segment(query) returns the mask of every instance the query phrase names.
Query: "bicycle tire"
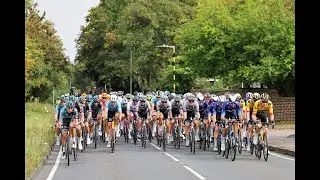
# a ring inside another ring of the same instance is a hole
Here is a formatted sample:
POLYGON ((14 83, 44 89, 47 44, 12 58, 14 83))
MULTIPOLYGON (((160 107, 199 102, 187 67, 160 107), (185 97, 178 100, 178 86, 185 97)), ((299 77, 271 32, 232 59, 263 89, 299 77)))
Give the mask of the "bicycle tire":
POLYGON ((226 139, 225 146, 225 158, 228 159, 230 150, 230 140, 228 139, 226 139))
POLYGON ((147 129, 148 135, 148 139, 150 144, 152 141, 152 137, 151 124, 149 124, 149 128, 147 129))
POLYGON ((252 138, 249 139, 250 145, 250 154, 253 155, 254 148, 254 144, 253 143, 252 138))
POLYGON ((203 147, 204 152, 205 151, 207 146, 207 133, 206 126, 205 126, 203 131, 204 139, 203 144, 204 142, 203 147))
POLYGON ((70 146, 69 148, 70 144, 69 145, 70 141, 69 143, 70 139, 68 136, 66 143, 66 153, 65 151, 67 158, 67 163, 69 167, 70 165, 70 150, 69 152, 70 146))
POLYGON ((163 150, 166 151, 166 128, 167 127, 163 126, 163 135, 162 140, 163 146, 163 150))
POLYGON ((114 144, 115 139, 115 136, 114 129, 112 129, 112 133, 111 144, 111 153, 115 152, 114 151, 115 142, 114 144))
POLYGON ((221 153, 221 141, 219 137, 218 136, 217 143, 217 147, 219 156, 221 153))
POLYGON ((147 140, 146 136, 146 132, 147 134, 146 129, 146 125, 144 125, 143 130, 143 147, 146 148, 146 138, 147 140))
POLYGON ((85 139, 86 135, 84 127, 82 130, 82 143, 81 141, 82 145, 82 149, 81 152, 84 152, 85 151, 86 137, 85 139))
POLYGON ((129 134, 128 127, 127 126, 129 125, 126 125, 124 130, 125 134, 125 140, 127 144, 129 141, 129 134))
POLYGON ((207 145, 208 150, 210 147, 210 141, 211 137, 210 136, 210 126, 207 130, 206 135, 207 133, 207 143, 206 141, 207 145))
POLYGON ((264 143, 263 152, 263 156, 265 161, 268 161, 269 149, 267 136, 268 135, 264 134, 264 143))
POLYGON ((180 129, 178 125, 177 130, 176 136, 177 142, 177 148, 180 149, 180 142, 181 144, 180 139, 181 141, 180 133, 180 129))
POLYGON ((176 131, 177 130, 175 126, 172 132, 173 140, 174 140, 173 143, 175 148, 177 148, 177 144, 176 131))
POLYGON ((72 148, 73 153, 74 157, 75 162, 77 159, 77 152, 76 148, 72 148))
POLYGON ((230 156, 232 161, 234 161, 236 157, 237 148, 236 144, 236 140, 235 137, 232 137, 231 141, 231 145, 230 154, 231 152, 230 156))
POLYGON ((195 148, 196 150, 195 145, 196 144, 195 137, 195 130, 193 128, 193 140, 192 138, 193 144, 193 154, 195 154, 195 148))
POLYGON ((242 138, 241 133, 242 135, 241 130, 241 128, 239 128, 238 131, 238 151, 240 155, 242 152, 242 138))
POLYGON ((137 124, 133 123, 133 136, 135 146, 137 143, 137 136, 136 125, 137 124))

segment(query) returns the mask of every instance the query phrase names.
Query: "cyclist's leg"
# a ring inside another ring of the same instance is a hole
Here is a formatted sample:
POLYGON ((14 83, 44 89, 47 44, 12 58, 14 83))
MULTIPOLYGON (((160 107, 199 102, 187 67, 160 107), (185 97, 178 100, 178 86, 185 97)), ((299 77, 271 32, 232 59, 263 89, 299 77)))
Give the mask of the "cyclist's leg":
POLYGON ((59 138, 61 130, 60 129, 60 125, 58 121, 56 121, 56 130, 55 128, 56 132, 56 136, 57 134, 56 141, 56 145, 60 145, 60 136, 59 138))
POLYGON ((112 128, 112 123, 114 115, 115 114, 109 111, 108 112, 108 118, 106 119, 107 123, 107 130, 108 134, 106 140, 107 143, 107 147, 111 147, 110 140, 111 142, 112 128))
MULTIPOLYGON (((80 122, 78 122, 76 128, 76 132, 78 132, 77 136, 78 134, 77 138, 78 136, 78 144, 79 150, 82 150, 83 146, 82 148, 82 143, 81 142, 83 137, 82 136, 82 124, 81 126, 80 122)), ((79 119, 78 121, 80 121, 79 119)))
POLYGON ((66 139, 67 141, 66 136, 67 138, 68 129, 66 128, 61 128, 61 141, 63 156, 62 154, 62 159, 65 159, 66 155, 65 153, 66 151, 65 147, 66 143, 66 139))
POLYGON ((117 137, 120 137, 120 125, 119 127, 120 123, 120 118, 119 120, 120 116, 120 112, 116 112, 115 115, 114 122, 116 134, 117 137))
POLYGON ((102 114, 98 114, 97 117, 97 121, 98 133, 100 137, 102 134, 101 130, 102 120, 102 116, 103 112, 106 112, 104 111, 103 110, 102 114))
POLYGON ((189 140, 190 132, 189 134, 190 130, 190 126, 191 122, 190 118, 192 117, 188 116, 188 111, 187 113, 187 117, 185 121, 185 134, 186 142, 186 146, 189 147, 189 140))

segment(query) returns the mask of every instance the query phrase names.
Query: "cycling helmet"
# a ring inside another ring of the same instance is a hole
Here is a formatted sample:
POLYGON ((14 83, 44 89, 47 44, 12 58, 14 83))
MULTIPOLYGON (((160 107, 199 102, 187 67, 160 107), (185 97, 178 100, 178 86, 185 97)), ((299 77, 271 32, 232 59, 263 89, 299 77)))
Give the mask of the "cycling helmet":
POLYGON ((127 99, 131 99, 132 98, 131 94, 127 93, 125 96, 127 99))
POLYGON ((226 92, 225 95, 226 100, 229 100, 230 93, 228 92, 226 92))
POLYGON ((93 98, 91 94, 87 95, 86 100, 87 98, 87 101, 91 102, 93 98))
POLYGON ((226 99, 224 95, 223 95, 219 96, 219 97, 218 101, 222 103, 226 101, 226 99))
POLYGON ((139 97, 138 96, 134 96, 133 100, 134 102, 138 102, 139 101, 139 97))
POLYGON ((96 103, 99 101, 99 95, 98 97, 97 95, 93 97, 93 102, 96 103))
POLYGON ((168 101, 168 97, 166 95, 162 95, 161 97, 161 101, 168 101))
POLYGON ((258 93, 254 93, 253 95, 253 99, 256 100, 260 99, 260 94, 258 93))
POLYGON ((123 91, 118 91, 118 96, 122 96, 123 95, 123 91))
POLYGON ((164 94, 168 96, 170 93, 169 91, 165 91, 164 94))
POLYGON ((69 108, 73 108, 74 106, 74 102, 73 101, 69 101, 66 103, 66 107, 69 108))
POLYGON ((140 101, 144 102, 148 99, 147 98, 145 95, 141 95, 140 97, 140 101))
MULTIPOLYGON (((210 99, 211 97, 209 93, 206 93, 202 96, 204 96, 205 99, 210 99)), ((203 94, 199 93, 200 94, 202 95, 203 94)))
POLYGON ((269 99, 269 95, 266 93, 262 93, 260 98, 263 100, 268 100, 269 99))
POLYGON ((199 93, 198 92, 197 97, 201 102, 204 98, 204 97, 201 93, 199 93))
POLYGON ((105 93, 102 93, 102 98, 107 99, 107 95, 109 94, 105 93))
POLYGON ((253 95, 251 92, 247 92, 249 93, 246 93, 246 99, 252 99, 253 95))
POLYGON ((181 97, 179 96, 175 96, 174 99, 175 102, 180 102, 181 101, 181 97))
POLYGON ((170 101, 175 98, 174 97, 172 94, 169 94, 168 97, 169 101, 170 101))
POLYGON ((190 95, 188 95, 187 98, 188 101, 194 101, 195 100, 195 96, 192 94, 190 95))
POLYGON ((231 95, 230 93, 229 99, 231 102, 235 102, 237 98, 236 94, 232 93, 231 95))
POLYGON ((237 93, 235 94, 237 98, 235 98, 239 101, 241 98, 241 94, 237 93))
POLYGON ((148 101, 151 101, 152 100, 152 96, 153 95, 149 94, 146 96, 148 101))
POLYGON ((176 95, 176 93, 171 93, 171 95, 175 97, 176 95))
POLYGON ((75 101, 76 100, 74 95, 71 95, 69 98, 70 101, 75 101))
POLYGON ((128 100, 125 96, 122 100, 123 105, 124 104, 127 104, 128 102, 128 100))
POLYGON ((134 93, 133 91, 133 96, 137 96, 138 92, 136 90, 134 93))
POLYGON ((213 96, 212 98, 214 102, 217 102, 219 99, 219 97, 217 96, 213 96))
POLYGON ((112 96, 111 94, 110 100, 113 102, 117 101, 117 95, 113 94, 112 96))

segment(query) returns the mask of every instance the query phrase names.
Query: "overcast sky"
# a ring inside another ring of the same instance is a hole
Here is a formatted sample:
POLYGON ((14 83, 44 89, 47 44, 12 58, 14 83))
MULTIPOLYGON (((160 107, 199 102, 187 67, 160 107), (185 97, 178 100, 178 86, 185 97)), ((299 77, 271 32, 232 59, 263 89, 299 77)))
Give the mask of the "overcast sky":
POLYGON ((34 0, 38 3, 38 7, 41 12, 46 11, 46 18, 54 23, 54 26, 58 34, 62 39, 65 50, 66 48, 65 54, 70 57, 71 61, 73 64, 76 53, 76 45, 75 40, 80 33, 80 26, 85 24, 85 16, 88 15, 88 10, 92 7, 97 6, 100 0, 34 0))

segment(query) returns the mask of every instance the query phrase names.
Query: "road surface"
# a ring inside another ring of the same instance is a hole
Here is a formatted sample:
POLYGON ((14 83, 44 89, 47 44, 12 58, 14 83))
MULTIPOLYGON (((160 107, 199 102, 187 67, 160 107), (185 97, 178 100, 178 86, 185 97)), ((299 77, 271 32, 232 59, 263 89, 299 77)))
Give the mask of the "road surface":
POLYGON ((247 151, 242 151, 241 155, 237 154, 235 161, 231 161, 230 157, 226 159, 215 152, 200 150, 197 145, 196 154, 192 154, 189 148, 185 147, 185 142, 182 144, 181 149, 176 149, 171 145, 167 145, 167 151, 163 152, 157 145, 155 140, 151 143, 147 143, 146 149, 142 148, 139 141, 136 146, 132 143, 125 143, 122 136, 116 144, 116 150, 112 155, 111 149, 106 147, 106 145, 99 141, 97 149, 94 149, 92 144, 87 147, 84 153, 78 153, 78 161, 71 159, 70 166, 67 166, 67 161, 60 158, 61 153, 59 152, 60 148, 56 146, 54 152, 50 156, 46 164, 33 176, 35 180, 71 180, 73 179, 80 180, 172 180, 182 179, 184 180, 195 180, 199 179, 204 180, 218 179, 222 180, 227 179, 247 180, 251 179, 268 180, 291 180, 295 179, 295 158, 273 153, 269 156, 269 160, 265 162, 262 157, 260 160, 255 157, 250 155, 247 151))

